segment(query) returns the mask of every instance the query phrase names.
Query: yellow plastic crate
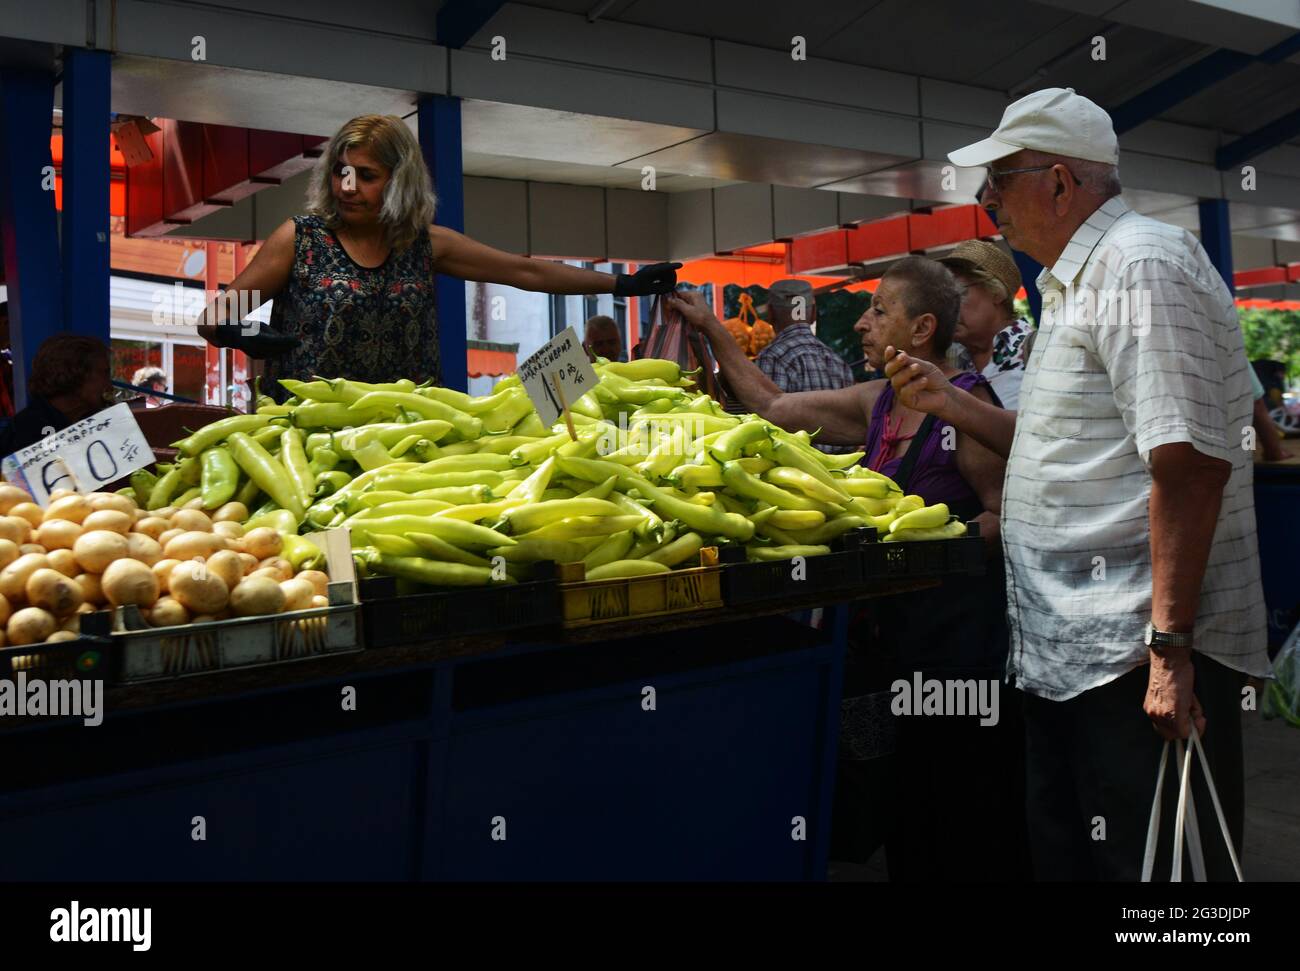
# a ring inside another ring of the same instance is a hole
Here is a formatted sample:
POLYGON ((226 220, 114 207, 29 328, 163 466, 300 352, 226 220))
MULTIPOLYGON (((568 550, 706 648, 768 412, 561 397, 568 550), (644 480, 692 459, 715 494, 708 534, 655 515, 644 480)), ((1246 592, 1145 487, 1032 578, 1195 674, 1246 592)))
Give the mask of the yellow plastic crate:
POLYGON ((564 627, 577 627, 638 618, 715 609, 723 607, 721 587, 721 568, 717 566, 716 548, 701 550, 701 561, 712 565, 674 570, 669 573, 589 582, 582 579, 585 573, 582 563, 559 564, 564 627))

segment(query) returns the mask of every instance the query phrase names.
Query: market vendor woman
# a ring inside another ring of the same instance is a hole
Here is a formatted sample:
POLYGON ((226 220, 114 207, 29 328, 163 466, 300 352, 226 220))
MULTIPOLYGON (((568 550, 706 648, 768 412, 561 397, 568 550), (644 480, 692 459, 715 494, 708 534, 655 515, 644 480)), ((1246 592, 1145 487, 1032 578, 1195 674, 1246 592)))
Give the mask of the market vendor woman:
MULTIPOLYGON (((226 301, 216 301, 200 318, 199 334, 216 345, 246 350, 253 357, 266 359, 265 378, 343 377, 370 382, 386 382, 401 378, 442 383, 435 304, 435 273, 554 294, 648 295, 673 289, 677 264, 653 264, 632 275, 617 276, 502 252, 432 222, 436 203, 430 176, 416 139, 400 117, 371 115, 351 119, 331 138, 311 177, 306 214, 286 221, 271 234, 246 269, 231 282, 230 291, 259 295, 242 310, 274 297, 270 332, 246 333, 228 315, 226 301)), ((263 389, 275 395, 279 386, 267 379, 263 389)))

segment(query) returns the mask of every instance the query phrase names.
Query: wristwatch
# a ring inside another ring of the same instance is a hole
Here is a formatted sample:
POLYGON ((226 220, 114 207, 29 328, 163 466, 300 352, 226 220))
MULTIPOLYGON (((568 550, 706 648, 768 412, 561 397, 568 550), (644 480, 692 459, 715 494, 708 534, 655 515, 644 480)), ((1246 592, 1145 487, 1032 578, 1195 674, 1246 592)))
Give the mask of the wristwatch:
POLYGON ((1193 634, 1189 632, 1178 632, 1162 631, 1155 628, 1152 623, 1148 622, 1145 631, 1144 643, 1158 655, 1166 648, 1190 648, 1193 643, 1193 634))

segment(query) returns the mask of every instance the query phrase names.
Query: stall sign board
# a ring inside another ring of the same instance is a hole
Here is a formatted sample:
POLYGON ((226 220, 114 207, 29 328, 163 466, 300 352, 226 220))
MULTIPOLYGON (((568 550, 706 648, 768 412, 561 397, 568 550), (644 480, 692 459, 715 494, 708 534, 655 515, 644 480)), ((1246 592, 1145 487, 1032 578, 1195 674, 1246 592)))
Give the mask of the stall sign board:
POLYGON ((520 364, 518 375, 543 424, 550 426, 560 417, 565 406, 570 406, 599 382, 574 328, 568 327, 520 364))
POLYGON ((48 434, 40 441, 4 458, 1 465, 5 478, 27 490, 41 506, 48 505, 50 493, 59 488, 69 488, 84 494, 95 491, 153 463, 156 458, 127 403, 119 403, 65 429, 48 434))

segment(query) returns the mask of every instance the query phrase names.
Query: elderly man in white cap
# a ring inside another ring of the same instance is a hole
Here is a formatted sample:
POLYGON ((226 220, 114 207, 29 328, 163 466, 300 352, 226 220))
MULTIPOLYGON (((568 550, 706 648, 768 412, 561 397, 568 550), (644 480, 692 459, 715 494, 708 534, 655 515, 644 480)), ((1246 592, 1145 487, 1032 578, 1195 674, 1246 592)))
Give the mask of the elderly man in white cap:
MULTIPOLYGON (((1251 700, 1245 677, 1269 674, 1252 491, 1252 457, 1243 438, 1251 423, 1252 392, 1241 332, 1230 293, 1193 234, 1135 213, 1120 199, 1117 140, 1107 113, 1070 88, 1036 91, 1009 106, 993 136, 951 153, 953 164, 988 167, 981 203, 994 211, 1008 244, 1042 263, 1043 319, 1025 371, 1018 413, 1000 409, 951 386, 938 369, 899 352, 885 368, 904 403, 933 414, 1008 458, 1002 508, 1011 644, 1007 668, 1025 694, 1028 812, 1036 872, 1041 878, 1135 880, 1141 875, 1155 781, 1165 741, 1199 735, 1236 850, 1240 851, 1244 808, 1240 718, 1251 700)), ((1210 879, 1233 879, 1233 865, 1197 758, 1191 790, 1200 814, 1205 871, 1210 879)), ((1156 880, 1170 873, 1174 770, 1166 773, 1164 841, 1153 865, 1156 880)))

